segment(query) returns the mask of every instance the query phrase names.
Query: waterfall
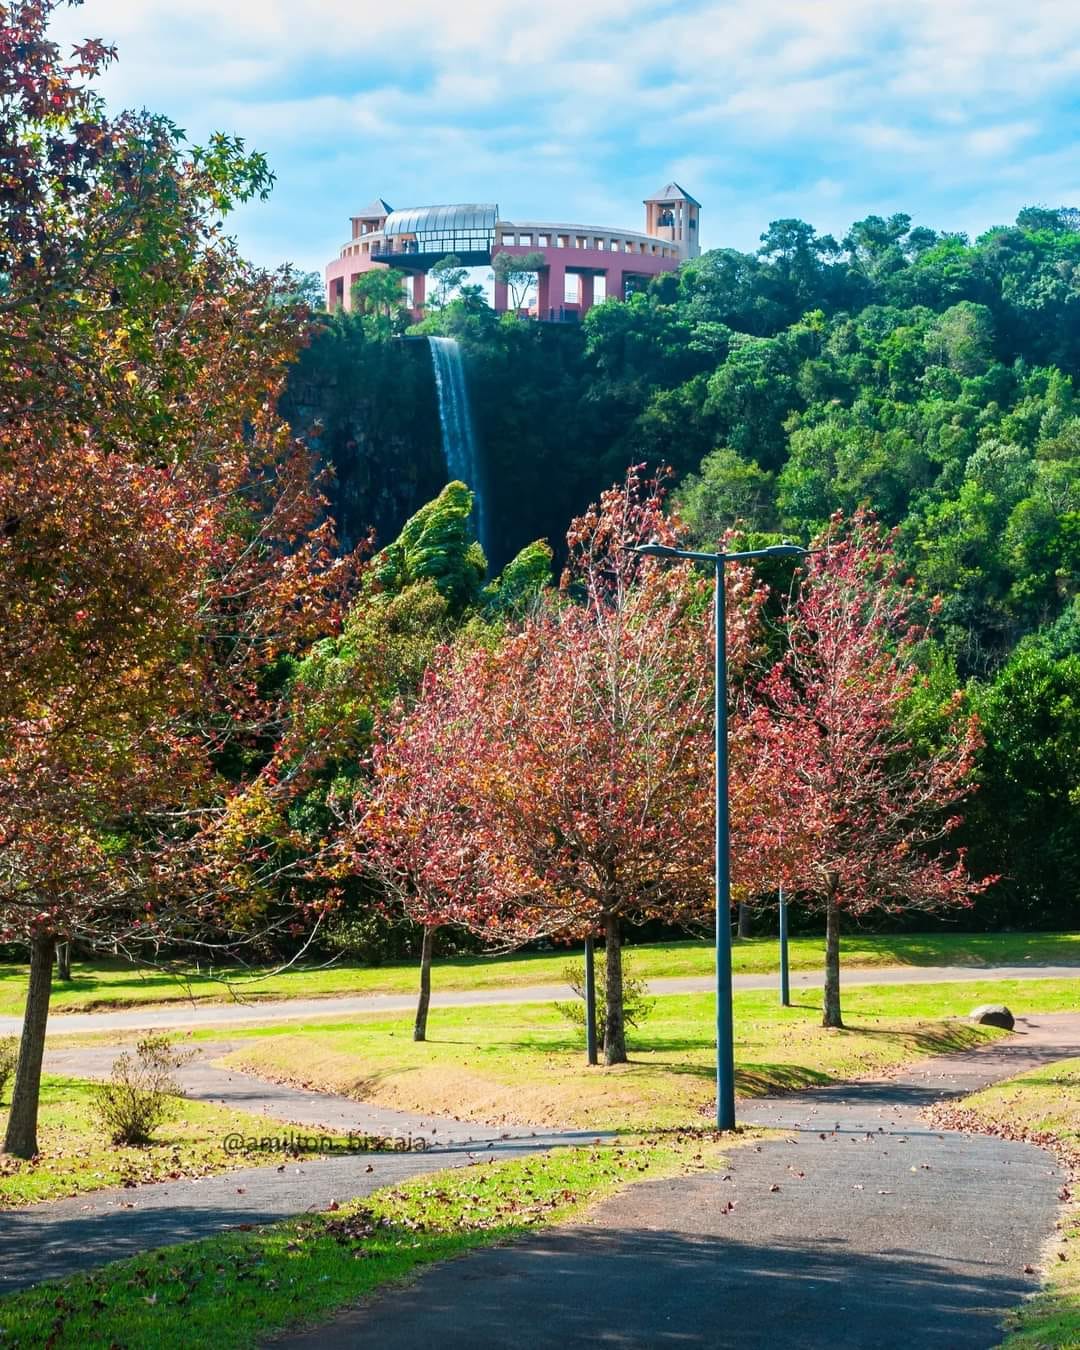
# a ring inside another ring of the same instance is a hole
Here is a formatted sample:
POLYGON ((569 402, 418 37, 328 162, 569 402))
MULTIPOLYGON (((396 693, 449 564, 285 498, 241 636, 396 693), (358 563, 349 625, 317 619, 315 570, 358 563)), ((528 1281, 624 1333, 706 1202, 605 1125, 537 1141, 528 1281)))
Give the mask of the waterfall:
POLYGON ((473 491, 473 520, 476 536, 486 554, 488 548, 480 462, 468 395, 460 347, 456 339, 432 336, 428 339, 432 356, 439 412, 443 450, 449 481, 461 480, 473 491))

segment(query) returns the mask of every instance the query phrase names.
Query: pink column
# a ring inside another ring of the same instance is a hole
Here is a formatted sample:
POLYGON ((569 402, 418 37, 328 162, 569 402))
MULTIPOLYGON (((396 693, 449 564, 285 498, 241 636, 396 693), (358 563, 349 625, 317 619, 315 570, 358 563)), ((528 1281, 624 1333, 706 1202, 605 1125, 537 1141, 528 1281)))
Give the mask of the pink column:
POLYGON ((542 320, 546 318, 550 302, 550 267, 538 271, 537 279, 537 317, 542 320))
POLYGON ((497 313, 506 313, 509 307, 509 289, 506 283, 497 281, 494 284, 494 308, 497 313))
POLYGON ((623 268, 607 268, 606 275, 606 299, 614 298, 621 301, 625 299, 625 285, 623 268))
POLYGON ((558 319, 565 302, 565 265, 560 263, 549 263, 548 267, 539 274, 538 299, 538 316, 542 321, 551 318, 558 319))
POLYGON ((412 303, 414 311, 420 312, 426 300, 426 273, 422 272, 418 272, 414 275, 412 287, 412 303))
POLYGON ((592 274, 579 274, 579 301, 581 318, 585 315, 594 304, 594 278, 592 274))

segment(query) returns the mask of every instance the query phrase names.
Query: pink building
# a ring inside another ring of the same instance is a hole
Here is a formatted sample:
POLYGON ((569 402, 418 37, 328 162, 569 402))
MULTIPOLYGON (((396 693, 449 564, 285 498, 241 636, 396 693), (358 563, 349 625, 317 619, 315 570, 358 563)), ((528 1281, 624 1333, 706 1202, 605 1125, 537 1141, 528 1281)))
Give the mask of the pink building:
MULTIPOLYGON (((501 218, 496 204, 470 204, 422 207, 396 211, 380 198, 352 220, 352 237, 326 269, 327 306, 351 309, 351 287, 361 274, 373 268, 393 267, 406 273, 409 303, 418 317, 426 297, 426 276, 434 264, 452 253, 466 266, 489 266, 497 253, 542 255, 545 265, 537 272, 536 299, 528 312, 543 320, 573 320, 582 317, 592 305, 606 298, 625 299, 631 289, 699 254, 700 204, 677 183, 669 183, 659 194, 645 200, 645 231, 639 232, 613 228, 501 218)), ((508 287, 495 283, 494 306, 498 313, 509 309, 508 287)))

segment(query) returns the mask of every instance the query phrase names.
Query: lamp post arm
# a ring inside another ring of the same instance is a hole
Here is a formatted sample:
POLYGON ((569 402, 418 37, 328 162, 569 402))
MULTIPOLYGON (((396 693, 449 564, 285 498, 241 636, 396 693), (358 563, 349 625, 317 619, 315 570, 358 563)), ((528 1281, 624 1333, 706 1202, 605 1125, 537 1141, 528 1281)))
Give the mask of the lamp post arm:
POLYGON ((731 561, 742 561, 772 558, 802 558, 812 552, 798 545, 785 543, 761 549, 732 552, 709 552, 681 549, 651 541, 645 544, 632 546, 627 550, 643 556, 705 562, 717 567, 731 561))

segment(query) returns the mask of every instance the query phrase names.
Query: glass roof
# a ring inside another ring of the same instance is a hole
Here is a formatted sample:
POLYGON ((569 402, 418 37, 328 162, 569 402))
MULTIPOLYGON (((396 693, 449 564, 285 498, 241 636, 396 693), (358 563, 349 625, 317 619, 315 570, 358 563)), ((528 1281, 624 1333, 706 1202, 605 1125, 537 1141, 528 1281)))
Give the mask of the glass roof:
POLYGON ((420 207, 394 211, 387 217, 383 230, 385 236, 409 234, 467 234, 493 232, 498 214, 498 206, 493 204, 460 204, 420 207))

